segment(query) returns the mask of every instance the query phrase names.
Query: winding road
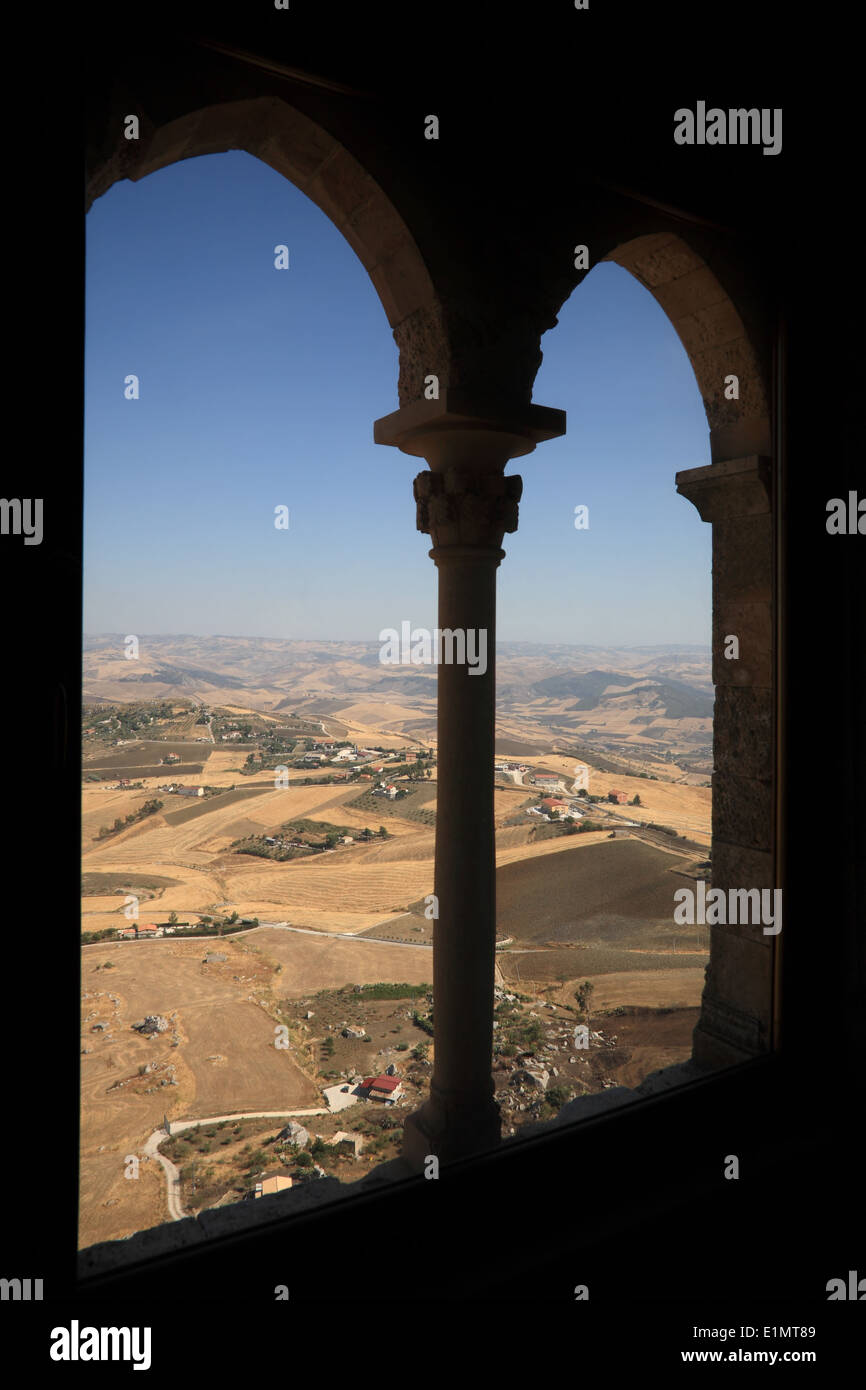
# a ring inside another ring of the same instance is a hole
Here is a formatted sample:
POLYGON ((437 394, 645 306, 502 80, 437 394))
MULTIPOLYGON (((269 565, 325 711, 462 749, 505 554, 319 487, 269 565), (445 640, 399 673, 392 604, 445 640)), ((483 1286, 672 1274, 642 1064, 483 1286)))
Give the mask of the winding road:
MULTIPOLYGON (((173 1163, 158 1151, 158 1145, 168 1137, 165 1129, 161 1127, 152 1132, 144 1146, 143 1153, 149 1158, 156 1158, 162 1166, 167 1179, 167 1201, 170 1218, 175 1221, 186 1219, 189 1214, 181 1206, 181 1186, 179 1169, 173 1163)), ((234 1114, 183 1121, 170 1121, 172 1136, 190 1128, 227 1121, 234 1121, 249 1118, 272 1118, 277 1119, 326 1114, 330 1114, 328 1107, 322 1108, 272 1112, 239 1112, 234 1114)))

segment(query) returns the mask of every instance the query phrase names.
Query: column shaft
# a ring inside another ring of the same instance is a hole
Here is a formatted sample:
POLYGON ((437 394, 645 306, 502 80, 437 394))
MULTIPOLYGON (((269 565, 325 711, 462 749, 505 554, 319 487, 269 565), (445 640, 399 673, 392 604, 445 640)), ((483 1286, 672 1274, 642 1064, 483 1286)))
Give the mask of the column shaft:
POLYGON ((440 914, 434 928, 434 999, 436 1035, 434 1085, 442 1099, 459 1107, 477 1105, 492 1096, 491 1056, 495 927, 495 861, 493 787, 495 700, 495 603, 496 569, 502 552, 491 549, 457 558, 446 551, 432 551, 439 572, 439 628, 484 634, 486 661, 485 674, 471 674, 471 666, 441 663, 438 674, 438 777, 435 887, 440 914))

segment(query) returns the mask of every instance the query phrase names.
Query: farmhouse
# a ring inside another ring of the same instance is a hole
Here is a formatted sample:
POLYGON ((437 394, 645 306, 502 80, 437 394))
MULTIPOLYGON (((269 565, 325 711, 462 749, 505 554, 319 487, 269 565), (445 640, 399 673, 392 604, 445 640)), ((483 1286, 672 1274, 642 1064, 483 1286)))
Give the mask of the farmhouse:
POLYGON ((163 936, 163 929, 153 924, 146 924, 136 928, 137 937, 154 938, 163 936))
POLYGON ((181 785, 176 785, 174 789, 176 794, 191 797, 201 797, 205 794, 202 786, 197 787, 181 785))
POLYGON ((290 1176, 276 1175, 256 1183, 255 1190, 255 1198, 272 1195, 293 1186, 293 1180, 290 1176))
POLYGON ((136 929, 133 925, 132 927, 119 928, 117 932, 118 937, 124 939, 136 938, 136 929))
POLYGON ((542 799, 542 805, 549 814, 555 811, 560 815, 565 815, 569 813, 570 809, 569 803, 561 799, 547 797, 542 799))
POLYGON ((361 1088, 367 1092, 367 1098, 371 1100, 379 1100, 387 1103, 391 1103, 403 1094, 402 1080, 398 1077, 383 1074, 372 1078, 365 1078, 361 1088))
POLYGON ((627 800, 627 793, 619 790, 611 789, 608 795, 608 799, 612 802, 618 804, 624 804, 627 800))

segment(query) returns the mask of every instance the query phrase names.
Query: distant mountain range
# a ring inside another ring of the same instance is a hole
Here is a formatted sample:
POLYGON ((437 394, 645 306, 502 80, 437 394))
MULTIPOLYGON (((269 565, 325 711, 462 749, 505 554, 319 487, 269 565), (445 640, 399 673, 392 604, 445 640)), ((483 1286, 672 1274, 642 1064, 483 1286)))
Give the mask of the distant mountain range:
MULTIPOLYGON (((213 705, 228 704, 267 712, 297 709, 339 717, 350 706, 364 706, 361 724, 381 722, 375 707, 383 705, 381 720, 391 729, 408 729, 410 722, 435 730, 436 667, 382 665, 379 642, 333 642, 228 636, 140 635, 138 658, 125 657, 124 634, 88 634, 83 642, 84 700, 130 702, 139 699, 190 698, 213 705)), ((605 648, 562 644, 498 642, 497 647, 497 726, 509 736, 551 743, 581 736, 608 750, 628 745, 657 757, 686 749, 701 771, 710 752, 714 696, 710 648, 692 644, 605 648)))
POLYGON ((712 718, 715 697, 683 681, 644 679, 636 684, 633 678, 608 671, 594 670, 584 674, 569 673, 544 679, 531 687, 532 693, 539 696, 560 699, 571 698, 571 708, 583 711, 612 704, 625 698, 632 704, 638 691, 648 698, 637 702, 669 719, 694 718, 712 718), (622 691, 609 691, 609 686, 624 687, 622 691))

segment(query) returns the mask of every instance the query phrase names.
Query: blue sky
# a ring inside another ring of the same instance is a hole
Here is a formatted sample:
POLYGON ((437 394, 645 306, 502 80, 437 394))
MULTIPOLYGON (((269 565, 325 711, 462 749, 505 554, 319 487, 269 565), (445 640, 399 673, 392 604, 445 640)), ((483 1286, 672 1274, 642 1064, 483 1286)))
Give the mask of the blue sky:
MULTIPOLYGON (((221 634, 375 642, 384 627, 436 626, 436 570, 427 554, 431 540, 415 530, 412 480, 424 462, 372 442, 373 420, 397 408, 398 353, 384 311, 361 263, 326 216, 290 183, 250 155, 234 152, 182 161, 136 183, 120 182, 94 204, 87 217, 84 631, 89 632, 221 634), (274 269, 274 246, 289 245, 290 269, 274 269), (140 400, 124 399, 124 378, 140 377, 140 400), (289 507, 289 530, 274 529, 274 507, 289 507)), ((499 640, 620 645, 710 642, 711 529, 673 488, 676 471, 710 463, 707 421, 690 363, 668 319, 647 291, 619 266, 599 264, 563 306, 558 326, 545 335, 533 400, 567 410, 568 433, 507 466, 525 478, 518 532, 506 537, 499 575, 499 640), (574 509, 589 506, 589 530, 574 529, 574 509)))

